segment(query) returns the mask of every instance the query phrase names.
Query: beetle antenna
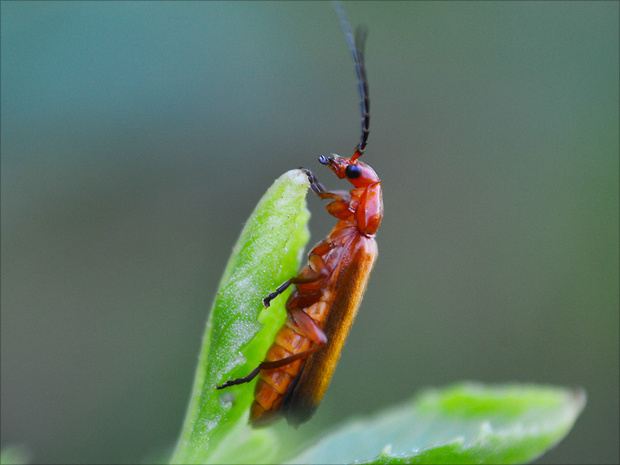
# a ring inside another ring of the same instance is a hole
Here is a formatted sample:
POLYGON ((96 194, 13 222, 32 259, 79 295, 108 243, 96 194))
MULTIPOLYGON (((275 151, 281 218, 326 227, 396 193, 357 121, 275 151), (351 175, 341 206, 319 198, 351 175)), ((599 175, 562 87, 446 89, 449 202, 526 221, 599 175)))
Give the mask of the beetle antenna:
POLYGON ((338 16, 355 63, 356 72, 358 77, 358 84, 361 101, 362 129, 361 139, 351 159, 354 160, 360 157, 363 153, 367 144, 369 133, 369 122, 370 118, 369 109, 369 97, 368 84, 366 76, 364 58, 364 48, 368 30, 366 26, 362 25, 356 28, 355 37, 353 35, 348 20, 340 2, 334 2, 334 7, 338 16))

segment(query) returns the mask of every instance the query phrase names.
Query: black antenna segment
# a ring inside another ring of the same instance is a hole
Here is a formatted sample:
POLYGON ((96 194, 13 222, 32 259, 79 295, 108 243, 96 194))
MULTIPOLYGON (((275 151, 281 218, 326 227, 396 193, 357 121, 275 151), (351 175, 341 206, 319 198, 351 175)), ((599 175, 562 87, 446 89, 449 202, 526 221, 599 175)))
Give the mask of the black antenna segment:
POLYGON ((368 141, 370 116, 369 111, 369 93, 364 60, 364 48, 368 30, 365 25, 357 26, 354 38, 348 20, 340 2, 334 2, 334 8, 338 16, 355 63, 356 72, 358 77, 359 92, 361 99, 362 129, 361 139, 356 149, 352 159, 357 159, 363 154, 368 141))

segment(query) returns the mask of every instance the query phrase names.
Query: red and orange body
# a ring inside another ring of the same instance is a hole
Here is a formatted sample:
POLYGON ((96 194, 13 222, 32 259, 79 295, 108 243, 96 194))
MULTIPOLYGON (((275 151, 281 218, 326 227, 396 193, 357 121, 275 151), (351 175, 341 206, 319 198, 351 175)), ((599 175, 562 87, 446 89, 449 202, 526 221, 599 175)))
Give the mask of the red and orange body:
POLYGON ((377 256, 377 245, 374 236, 383 216, 383 210, 380 181, 373 169, 361 162, 336 156, 325 160, 339 177, 346 177, 346 167, 352 165, 360 168, 360 176, 349 180, 356 186, 347 197, 324 192, 318 196, 336 198, 326 209, 339 221, 325 240, 318 243, 309 254, 309 262, 291 282, 297 285, 286 303, 287 321, 277 334, 265 360, 271 363, 301 354, 305 356, 279 367, 260 371, 250 416, 252 423, 263 425, 283 413, 290 423, 298 424, 308 419, 319 405, 328 386, 351 326, 361 302, 371 271, 377 256))
POLYGON ((258 376, 255 392, 255 399, 251 407, 250 420, 253 426, 264 426, 284 416, 293 426, 305 422, 312 416, 325 394, 346 339, 363 297, 369 277, 377 256, 377 245, 374 237, 383 217, 381 182, 372 168, 359 160, 367 144, 369 121, 369 103, 363 52, 365 30, 359 28, 354 42, 342 10, 338 10, 355 61, 361 97, 362 121, 362 138, 351 159, 336 155, 319 157, 320 163, 327 165, 340 179, 347 178, 354 187, 348 192, 328 192, 309 169, 302 169, 309 179, 311 189, 322 199, 333 199, 326 209, 339 220, 326 239, 320 242, 310 251, 307 265, 295 276, 285 282, 262 301, 266 306, 293 283, 295 287, 286 304, 287 320, 278 333, 263 362, 247 376, 224 383, 218 389, 248 382, 258 376))

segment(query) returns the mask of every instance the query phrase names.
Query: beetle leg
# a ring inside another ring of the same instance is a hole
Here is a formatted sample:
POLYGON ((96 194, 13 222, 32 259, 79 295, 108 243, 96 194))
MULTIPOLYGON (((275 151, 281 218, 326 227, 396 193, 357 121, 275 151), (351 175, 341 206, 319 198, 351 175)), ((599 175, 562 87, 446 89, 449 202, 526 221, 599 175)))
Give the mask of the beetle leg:
POLYGON ((230 380, 219 386, 216 386, 216 389, 220 390, 230 386, 242 384, 247 383, 254 379, 257 376, 261 369, 260 365, 252 371, 248 376, 242 378, 238 378, 233 380, 230 380))
POLYGON ((220 390, 230 386, 242 384, 250 382, 259 374, 260 370, 276 369, 289 364, 297 360, 306 358, 325 345, 328 339, 324 332, 318 326, 313 319, 309 316, 301 309, 295 308, 289 314, 292 321, 302 332, 306 336, 314 343, 310 348, 301 352, 291 355, 279 360, 271 361, 264 361, 247 376, 228 381, 221 385, 215 388, 220 390))
MULTIPOLYGON (((315 253, 315 251, 319 245, 324 245, 321 242, 309 255, 309 266, 304 267, 300 273, 281 284, 277 289, 262 300, 265 309, 269 307, 272 300, 282 293, 292 284, 298 284, 315 282, 327 277, 329 272, 321 255, 315 253)), ((328 244, 325 252, 329 251, 330 248, 328 244)))
POLYGON ((272 300, 285 291, 291 284, 308 283, 316 281, 322 276, 322 273, 312 271, 305 276, 297 276, 293 277, 286 281, 282 284, 273 292, 263 299, 262 301, 265 308, 269 307, 272 300))
POLYGON ((304 168, 300 168, 307 176, 310 183, 310 188, 314 191, 316 195, 320 197, 327 192, 323 185, 319 181, 311 170, 304 168))
POLYGON ((289 287, 292 282, 291 278, 279 286, 275 291, 271 293, 266 297, 262 300, 264 307, 267 308, 270 306, 270 302, 276 297, 282 293, 289 287))
POLYGON ((273 369, 281 367, 297 360, 306 358, 315 352, 327 343, 327 336, 310 316, 297 307, 289 311, 289 317, 302 334, 310 339, 314 343, 310 348, 301 352, 293 354, 282 359, 273 361, 264 361, 259 365, 258 369, 273 369))
POLYGON ((248 381, 255 377, 254 371, 265 369, 267 370, 279 368, 300 359, 306 358, 326 344, 328 339, 324 332, 318 326, 314 320, 301 309, 295 307, 289 314, 292 321, 302 333, 312 341, 313 345, 308 349, 301 352, 290 355, 279 360, 269 361, 264 361, 247 377, 252 376, 248 381))
POLYGON ((327 336, 323 331, 309 315, 299 308, 295 308, 289 311, 289 315, 291 319, 303 333, 306 336, 315 344, 315 348, 307 349, 313 352, 327 343, 327 336))
POLYGON ((308 177, 310 183, 310 187, 316 195, 322 199, 331 198, 331 199, 342 200, 347 199, 349 196, 348 192, 344 191, 331 192, 326 190, 322 184, 318 180, 312 171, 308 169, 304 168, 300 168, 308 177))
POLYGON ((300 359, 307 357, 321 347, 317 345, 299 353, 291 355, 279 360, 271 361, 262 361, 250 374, 245 377, 230 380, 221 385, 216 387, 216 389, 220 390, 230 386, 247 383, 251 381, 259 374, 260 370, 267 369, 276 369, 300 359))

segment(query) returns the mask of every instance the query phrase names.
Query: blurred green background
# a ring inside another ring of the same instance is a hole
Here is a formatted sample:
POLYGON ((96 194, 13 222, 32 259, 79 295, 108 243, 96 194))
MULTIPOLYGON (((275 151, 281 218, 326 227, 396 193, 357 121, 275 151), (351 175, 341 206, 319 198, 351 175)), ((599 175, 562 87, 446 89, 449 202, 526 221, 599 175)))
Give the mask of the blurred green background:
MULTIPOLYGON (((286 170, 300 166, 311 167, 329 189, 345 186, 315 160, 321 153, 351 154, 359 139, 359 103, 352 61, 334 12, 327 2, 196 2, 2 2, 2 50, 1 269, 2 445, 24 443, 36 462, 132 462, 173 444, 182 425, 207 312, 228 256, 245 219, 273 180, 286 170)), ((371 135, 365 159, 383 178, 385 218, 378 236, 380 254, 363 305, 321 409, 303 432, 319 431, 344 417, 366 414, 403 399, 426 386, 439 386, 466 379, 495 383, 515 381, 585 386, 590 401, 569 437, 539 463, 618 463, 619 405, 618 259, 619 4, 615 2, 437 2, 352 2, 344 4, 352 24, 366 23, 370 30, 366 54, 371 100, 371 135)), ((315 196, 310 195, 312 244, 325 235, 334 223, 315 196)))

